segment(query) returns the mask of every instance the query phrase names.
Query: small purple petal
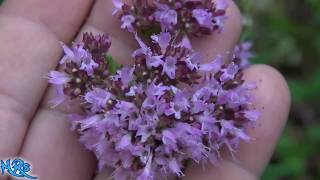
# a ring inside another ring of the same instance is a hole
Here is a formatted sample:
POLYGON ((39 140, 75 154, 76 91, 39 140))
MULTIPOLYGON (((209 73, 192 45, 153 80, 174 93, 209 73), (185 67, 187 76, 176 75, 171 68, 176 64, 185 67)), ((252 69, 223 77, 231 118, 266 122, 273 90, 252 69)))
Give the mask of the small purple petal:
POLYGON ((123 87, 126 88, 127 88, 132 80, 133 80, 134 76, 133 78, 134 67, 131 67, 128 66, 124 67, 120 70, 117 71, 116 79, 119 79, 120 77, 123 87))
POLYGON ((168 166, 170 167, 171 171, 178 175, 179 177, 184 176, 184 175, 181 169, 181 165, 179 165, 175 158, 172 158, 169 162, 168 166))
POLYGON ((192 14, 193 16, 202 27, 207 27, 205 28, 211 29, 213 28, 212 17, 212 13, 207 12, 207 10, 203 9, 196 9, 192 11, 192 14))
POLYGON ((203 72, 214 73, 218 72, 221 68, 224 63, 223 58, 221 55, 218 55, 211 63, 205 64, 200 65, 200 66, 199 70, 203 72))
POLYGON ((49 82, 49 83, 57 85, 63 85, 67 83, 71 80, 71 77, 67 74, 63 72, 55 71, 51 71, 48 76, 49 82))
POLYGON ((123 150, 129 146, 131 145, 131 138, 132 140, 131 134, 127 134, 123 136, 120 141, 116 146, 116 149, 119 150, 123 150))
POLYGON ((132 25, 135 21, 135 17, 131 15, 124 15, 123 17, 122 15, 121 22, 122 22, 121 29, 128 29, 129 32, 134 32, 134 29, 132 25))
POLYGON ((192 48, 191 42, 190 41, 188 37, 189 36, 184 36, 180 44, 180 46, 182 46, 183 47, 191 50, 192 48))
POLYGON ((110 99, 113 98, 113 95, 107 91, 99 88, 96 88, 91 91, 86 93, 84 97, 85 100, 92 105, 92 109, 90 109, 94 112, 97 112, 106 107, 107 104, 110 99))
POLYGON ((199 53, 194 53, 192 54, 185 60, 189 69, 192 70, 198 70, 200 65, 201 60, 202 62, 203 56, 199 53))
POLYGON ((62 46, 65 54, 63 58, 61 59, 59 63, 62 64, 64 64, 67 60, 68 59, 74 59, 75 57, 73 50, 70 49, 67 45, 62 42, 59 43, 62 45, 62 46))
POLYGON ((155 19, 159 22, 160 22, 163 30, 166 29, 170 29, 172 25, 176 25, 178 21, 178 15, 176 11, 172 9, 171 9, 166 5, 164 5, 160 4, 159 6, 160 10, 155 12, 154 15, 155 19))
POLYGON ((86 57, 88 58, 83 59, 82 63, 80 67, 80 69, 85 70, 89 76, 93 75, 94 69, 96 69, 99 65, 90 57, 86 57))
POLYGON ((146 61, 147 67, 149 68, 156 67, 160 67, 158 66, 163 65, 162 55, 158 56, 147 56, 146 61))
POLYGON ((113 3, 115 7, 115 9, 114 9, 112 14, 113 16, 121 10, 124 4, 122 1, 123 0, 112 0, 113 3))
POLYGON ((177 60, 176 58, 169 56, 170 57, 166 57, 165 62, 163 66, 163 73, 166 73, 167 74, 169 78, 174 79, 175 77, 176 66, 177 60))
POLYGON ((56 96, 54 98, 49 101, 49 104, 50 102, 52 108, 55 108, 64 102, 67 98, 68 97, 64 94, 63 87, 62 85, 57 85, 55 86, 55 90, 56 96))
POLYGON ((160 47, 163 54, 165 54, 167 47, 168 47, 171 40, 171 36, 170 33, 166 32, 162 32, 158 35, 155 35, 151 36, 151 38, 155 44, 156 42, 160 47))
POLYGON ((226 81, 232 79, 230 80, 234 79, 235 76, 239 70, 239 66, 233 63, 232 63, 227 67, 228 68, 223 70, 222 69, 223 73, 220 78, 221 81, 226 81))
POLYGON ((260 118, 261 114, 261 112, 256 110, 249 110, 244 112, 244 116, 248 119, 253 122, 255 122, 260 118))

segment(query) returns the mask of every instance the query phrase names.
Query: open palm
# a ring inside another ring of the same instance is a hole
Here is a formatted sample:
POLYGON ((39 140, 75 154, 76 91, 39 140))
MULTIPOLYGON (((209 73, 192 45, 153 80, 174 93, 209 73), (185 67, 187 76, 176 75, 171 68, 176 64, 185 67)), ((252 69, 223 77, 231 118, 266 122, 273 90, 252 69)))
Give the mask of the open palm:
MULTIPOLYGON (((113 6, 111 0, 23 0, 8 0, 0 8, 0 135, 1 139, 0 150, 0 160, 19 156, 32 164, 32 173, 38 176, 42 180, 76 180, 107 179, 111 172, 107 170, 95 178, 96 161, 93 155, 87 151, 77 142, 77 134, 70 132, 65 109, 51 109, 47 102, 52 97, 53 91, 48 85, 47 80, 44 78, 49 71, 55 69, 62 54, 62 49, 58 41, 68 43, 81 36, 81 32, 109 33, 112 38, 113 44, 110 53, 121 63, 130 63, 130 55, 137 45, 131 35, 124 31, 120 30, 118 21, 110 16, 113 6)), ((255 92, 257 100, 255 106, 262 111, 262 115, 256 127, 249 132, 256 140, 248 144, 242 144, 235 161, 226 153, 224 159, 218 167, 206 167, 204 172, 201 167, 191 163, 186 170, 186 177, 181 179, 195 180, 218 179, 258 179, 269 160, 286 121, 290 102, 290 95, 284 79, 276 70, 264 65, 254 65, 245 71, 245 77, 247 81, 255 81, 259 85, 255 92)), ((235 4, 231 2, 227 13, 229 17, 224 30, 221 34, 204 37, 191 42, 195 49, 205 54, 208 59, 218 54, 228 55, 238 40, 241 30, 241 16, 235 4)), ((9 179, 12 177, 0 177, 0 179, 9 179)))

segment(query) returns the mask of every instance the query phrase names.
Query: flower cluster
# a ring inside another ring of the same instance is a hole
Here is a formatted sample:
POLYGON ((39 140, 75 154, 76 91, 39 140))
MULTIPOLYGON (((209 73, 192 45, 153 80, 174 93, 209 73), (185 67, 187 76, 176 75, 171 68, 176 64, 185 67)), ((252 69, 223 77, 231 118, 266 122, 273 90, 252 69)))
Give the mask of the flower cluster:
POLYGON ((137 32, 135 31, 145 32, 153 28, 154 29, 156 28, 169 31, 173 34, 180 33, 197 36, 208 34, 210 34, 214 31, 218 30, 222 30, 226 16, 226 11, 228 4, 226 0, 195 0, 191 1, 183 0, 132 0, 131 4, 125 3, 120 0, 112 0, 116 8, 113 13, 115 16, 117 13, 122 22, 121 29, 127 29, 131 32, 137 32))
POLYGON ((81 107, 82 113, 70 115, 73 130, 78 132, 80 136, 80 142, 89 150, 94 152, 99 163, 98 167, 100 171, 107 167, 115 168, 112 178, 119 180, 133 179, 144 180, 152 180, 173 174, 183 176, 186 163, 190 161, 203 164, 208 163, 216 165, 221 158, 220 153, 222 147, 226 147, 233 154, 238 150, 240 141, 247 142, 251 140, 247 133, 248 128, 254 125, 261 113, 253 107, 254 97, 250 91, 256 87, 254 83, 246 83, 243 78, 243 69, 248 66, 248 60, 252 55, 248 52, 252 44, 246 43, 236 46, 230 60, 218 55, 208 63, 204 62, 202 54, 194 51, 187 36, 181 36, 186 32, 194 35, 205 34, 221 26, 218 19, 223 17, 226 6, 223 1, 214 1, 209 0, 197 1, 172 0, 168 1, 157 0, 153 1, 141 0, 133 1, 133 7, 125 4, 118 0, 114 0, 116 7, 115 13, 121 13, 122 28, 126 28, 133 33, 136 40, 140 47, 132 53, 132 65, 125 66, 117 65, 108 51, 111 45, 108 35, 94 35, 90 33, 84 33, 82 42, 74 43, 71 48, 62 43, 65 55, 60 62, 62 71, 50 71, 48 81, 56 87, 57 96, 50 102, 55 106, 69 102, 76 102, 81 107), (148 38, 140 38, 138 31, 152 27, 158 23, 162 28, 161 32, 148 38), (186 28, 187 23, 191 25, 191 29, 186 28))

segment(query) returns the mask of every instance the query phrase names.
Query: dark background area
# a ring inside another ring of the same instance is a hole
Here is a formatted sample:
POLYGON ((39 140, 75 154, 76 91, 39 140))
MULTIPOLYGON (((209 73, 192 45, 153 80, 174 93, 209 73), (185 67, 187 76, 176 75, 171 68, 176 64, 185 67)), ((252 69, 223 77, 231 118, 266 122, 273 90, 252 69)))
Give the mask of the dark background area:
POLYGON ((293 103, 288 124, 280 141, 277 147, 273 157, 262 178, 264 180, 320 180, 320 107, 317 102, 320 102, 320 4, 320 0, 236 0, 242 10, 244 17, 244 32, 242 37, 242 41, 252 41, 255 45, 253 50, 255 54, 252 63, 261 63, 268 64, 276 68, 284 75, 288 82, 292 93, 293 103))

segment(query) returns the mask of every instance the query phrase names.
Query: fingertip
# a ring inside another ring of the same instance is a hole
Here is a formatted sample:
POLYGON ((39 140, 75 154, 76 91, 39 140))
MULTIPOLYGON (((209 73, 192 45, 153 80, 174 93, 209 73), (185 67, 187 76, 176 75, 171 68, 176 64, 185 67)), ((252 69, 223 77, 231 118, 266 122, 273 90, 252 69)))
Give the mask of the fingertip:
POLYGON ((260 102, 264 101, 264 103, 260 103, 260 105, 269 103, 272 104, 279 104, 280 107, 281 105, 281 110, 286 111, 288 111, 291 103, 291 96, 289 88, 285 79, 281 73, 279 71, 272 67, 267 65, 260 64, 258 65, 253 65, 247 69, 246 68, 244 77, 245 78, 247 82, 256 82, 257 84, 257 88, 254 93, 256 93, 257 99, 256 105, 257 103, 259 106, 259 101, 260 102), (271 103, 270 101, 274 102, 275 103, 271 103))
POLYGON ((243 16, 242 16, 239 8, 235 2, 231 0, 229 0, 229 8, 228 8, 226 13, 227 17, 229 17, 233 20, 230 23, 230 29, 232 29, 240 35, 241 32, 243 27, 243 16))
POLYGON ((291 100, 291 97, 289 89, 285 79, 277 70, 267 65, 254 65, 245 70, 245 76, 246 82, 257 82, 257 88, 253 91, 256 100, 254 104, 255 108, 261 112, 261 116, 256 125, 248 131, 250 135, 255 140, 247 144, 241 144, 240 151, 237 156, 240 165, 257 176, 260 176, 272 156, 274 149, 279 139, 287 120, 289 112, 291 100))

